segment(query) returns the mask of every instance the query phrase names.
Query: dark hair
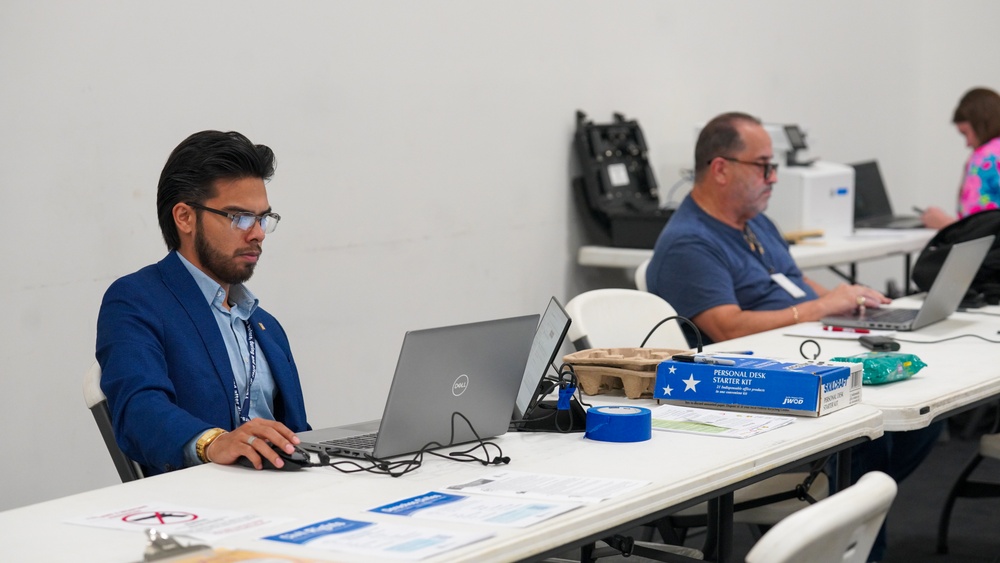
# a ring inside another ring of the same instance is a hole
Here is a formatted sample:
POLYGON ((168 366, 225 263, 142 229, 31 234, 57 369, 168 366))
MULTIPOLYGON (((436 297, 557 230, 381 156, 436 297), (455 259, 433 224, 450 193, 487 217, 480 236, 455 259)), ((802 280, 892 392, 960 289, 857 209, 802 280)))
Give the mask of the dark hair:
POLYGON ((179 144, 169 156, 160 176, 157 194, 157 209, 160 228, 168 249, 175 250, 180 247, 180 240, 173 217, 173 208, 179 203, 186 202, 201 203, 215 195, 215 183, 219 180, 236 180, 246 178, 259 178, 266 181, 274 174, 275 160, 273 152, 268 146, 252 144, 244 135, 237 132, 224 132, 209 130, 193 134, 179 144))
POLYGON ((739 122, 748 122, 760 125, 760 120, 748 114, 739 112, 728 112, 715 117, 704 126, 697 139, 695 150, 695 182, 699 181, 707 169, 710 162, 719 156, 729 156, 745 148, 745 145, 736 127, 739 122))
POLYGON ((968 91, 961 99, 953 115, 953 123, 968 122, 977 136, 980 145, 1000 136, 1000 95, 988 88, 975 88, 968 91))

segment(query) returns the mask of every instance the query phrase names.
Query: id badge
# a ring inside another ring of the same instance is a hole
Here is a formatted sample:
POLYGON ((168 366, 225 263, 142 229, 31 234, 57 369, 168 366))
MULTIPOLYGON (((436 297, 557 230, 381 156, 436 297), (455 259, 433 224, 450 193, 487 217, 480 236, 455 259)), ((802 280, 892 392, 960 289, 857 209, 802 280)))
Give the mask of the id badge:
POLYGON ((776 273, 771 275, 771 278, 788 293, 794 298, 801 298, 807 296, 804 290, 792 282, 782 273, 776 273))

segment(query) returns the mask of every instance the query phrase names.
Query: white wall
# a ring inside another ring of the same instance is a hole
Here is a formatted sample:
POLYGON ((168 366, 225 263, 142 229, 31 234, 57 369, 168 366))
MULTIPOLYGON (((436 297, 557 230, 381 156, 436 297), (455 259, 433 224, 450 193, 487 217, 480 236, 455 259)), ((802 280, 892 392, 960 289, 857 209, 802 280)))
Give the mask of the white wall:
POLYGON ((272 206, 284 216, 250 285, 291 334, 313 426, 378 417, 404 330, 540 311, 551 294, 566 300, 585 288, 626 282, 622 273, 575 267, 575 251, 583 239, 568 187, 575 166, 570 143, 577 108, 603 123, 617 110, 641 121, 661 185, 668 186, 691 161, 693 126, 723 111, 737 109, 810 127, 813 152, 835 162, 879 158, 897 208, 933 204, 951 207, 966 150, 949 120, 961 92, 974 85, 1000 86, 1000 75, 983 52, 1000 19, 1000 4, 993 0, 941 3, 930 0, 763 2, 434 1, 170 2, 7 0, 0 4, 0 190, 4 231, 0 251, 0 295, 6 315, 0 326, 0 377, 6 390, 0 423, 7 433, 5 462, 0 465, 0 510, 116 483, 118 479, 80 394, 81 377, 93 358, 96 316, 102 294, 113 279, 161 258, 164 252, 155 218, 155 184, 167 153, 189 133, 208 128, 238 130, 276 150, 279 165, 268 191, 272 206))

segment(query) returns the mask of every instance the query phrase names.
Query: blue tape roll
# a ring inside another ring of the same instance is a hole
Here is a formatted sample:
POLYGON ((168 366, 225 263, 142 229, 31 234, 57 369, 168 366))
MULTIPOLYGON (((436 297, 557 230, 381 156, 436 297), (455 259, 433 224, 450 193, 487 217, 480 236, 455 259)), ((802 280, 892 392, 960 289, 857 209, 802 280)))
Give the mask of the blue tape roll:
POLYGON ((651 436, 651 410, 641 407, 619 406, 600 406, 587 409, 585 437, 593 440, 611 442, 635 442, 649 440, 651 436))

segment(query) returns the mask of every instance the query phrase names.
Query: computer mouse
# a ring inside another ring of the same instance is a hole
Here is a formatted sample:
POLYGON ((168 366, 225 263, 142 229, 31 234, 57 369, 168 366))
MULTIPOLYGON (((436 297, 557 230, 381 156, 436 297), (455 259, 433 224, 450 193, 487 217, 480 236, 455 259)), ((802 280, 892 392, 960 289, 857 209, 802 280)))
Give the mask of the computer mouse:
MULTIPOLYGON (((271 443, 272 450, 284 461, 284 465, 279 468, 274 466, 268 458, 261 456, 263 470, 264 469, 286 471, 297 471, 303 468, 311 465, 311 459, 308 453, 301 449, 296 447, 294 452, 290 454, 279 448, 271 443)), ((247 467, 254 468, 252 462, 246 457, 241 456, 238 461, 239 464, 247 467)))

